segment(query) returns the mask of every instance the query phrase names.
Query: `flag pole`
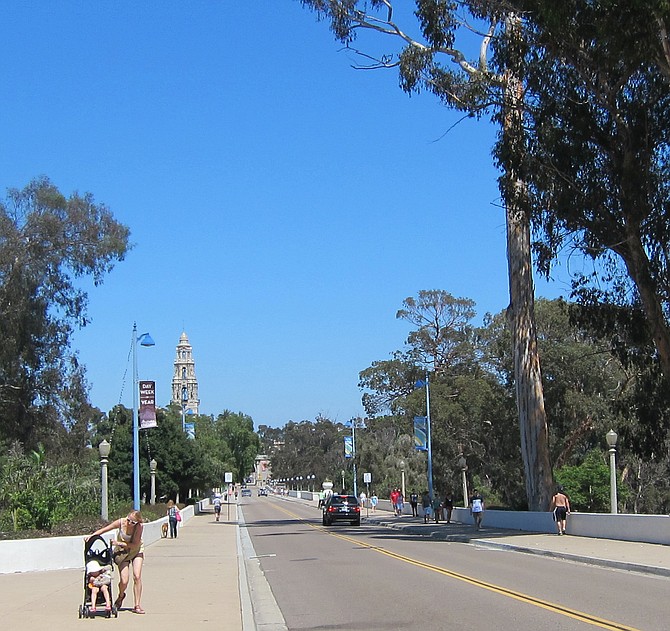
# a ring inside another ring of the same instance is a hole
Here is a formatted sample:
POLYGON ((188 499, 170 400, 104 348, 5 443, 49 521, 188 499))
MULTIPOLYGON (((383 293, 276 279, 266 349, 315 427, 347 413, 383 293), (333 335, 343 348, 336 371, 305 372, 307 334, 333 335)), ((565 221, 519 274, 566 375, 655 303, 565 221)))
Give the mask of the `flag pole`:
POLYGON ((432 460, 432 452, 431 429, 430 404, 429 383, 429 377, 427 372, 426 374, 426 402, 427 424, 428 471, 428 477, 429 495, 432 504, 434 497, 433 481, 432 460))

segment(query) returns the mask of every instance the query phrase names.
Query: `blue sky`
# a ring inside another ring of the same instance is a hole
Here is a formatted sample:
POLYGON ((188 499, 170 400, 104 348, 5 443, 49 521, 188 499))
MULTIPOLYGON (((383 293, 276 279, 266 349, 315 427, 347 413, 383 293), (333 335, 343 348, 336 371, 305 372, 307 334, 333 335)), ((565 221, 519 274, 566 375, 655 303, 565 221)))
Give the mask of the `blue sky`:
MULTIPOLYGON (((183 329, 192 342, 203 414, 237 410, 253 416, 255 424, 278 426, 323 415, 339 422, 363 413, 357 373, 403 346, 409 326, 394 318, 404 299, 423 289, 443 289, 456 296, 474 299, 479 314, 501 311, 508 301, 504 222, 490 152, 496 131, 485 122, 466 121, 452 128, 459 117, 429 95, 408 96, 399 89, 396 72, 354 70, 357 59, 334 40, 327 26, 293 0, 168 2, 0 1, 0 71, 4 91, 0 103, 0 189, 23 186, 36 176, 46 175, 66 194, 89 191, 131 229, 134 248, 98 288, 90 286, 89 326, 76 334, 73 343, 88 370, 92 403, 107 412, 115 403, 133 404, 128 359, 133 322, 153 336, 157 346, 138 350, 139 378, 156 380, 158 405, 168 404, 177 342, 183 329)), ((546 285, 536 278, 537 294, 554 298, 566 290, 565 284, 546 285)))

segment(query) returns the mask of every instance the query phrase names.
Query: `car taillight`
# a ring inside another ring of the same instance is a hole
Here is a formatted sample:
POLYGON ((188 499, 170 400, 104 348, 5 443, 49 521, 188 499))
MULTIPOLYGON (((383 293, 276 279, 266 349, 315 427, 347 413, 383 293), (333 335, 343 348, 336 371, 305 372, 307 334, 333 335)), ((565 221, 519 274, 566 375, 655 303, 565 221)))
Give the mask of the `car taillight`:
POLYGON ((353 509, 354 512, 360 512, 360 506, 355 506, 353 509))
POLYGON ((338 510, 335 507, 331 506, 329 507, 327 512, 335 512, 338 510))

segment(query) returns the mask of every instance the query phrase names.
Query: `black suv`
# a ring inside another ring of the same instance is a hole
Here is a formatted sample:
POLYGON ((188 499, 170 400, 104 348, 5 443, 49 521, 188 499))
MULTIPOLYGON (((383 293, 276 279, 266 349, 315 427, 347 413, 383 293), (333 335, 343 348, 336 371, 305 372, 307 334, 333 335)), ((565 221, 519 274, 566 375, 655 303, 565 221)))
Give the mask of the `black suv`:
POLYGON ((352 495, 338 495, 332 494, 325 502, 323 509, 323 526, 331 526, 336 521, 348 521, 351 525, 360 526, 360 506, 357 498, 352 495))

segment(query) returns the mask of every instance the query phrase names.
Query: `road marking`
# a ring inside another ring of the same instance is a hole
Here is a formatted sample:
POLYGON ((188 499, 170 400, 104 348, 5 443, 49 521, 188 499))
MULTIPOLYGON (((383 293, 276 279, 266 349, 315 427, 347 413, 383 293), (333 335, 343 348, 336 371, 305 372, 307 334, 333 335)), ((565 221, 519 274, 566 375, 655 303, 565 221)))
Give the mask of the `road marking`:
POLYGON ((640 631, 639 629, 608 620, 561 605, 490 583, 409 557, 388 550, 359 540, 349 536, 329 530, 323 526, 314 524, 296 514, 277 504, 276 507, 288 515, 301 521, 314 529, 356 545, 379 553, 392 558, 472 585, 516 600, 528 604, 598 627, 612 631, 640 631))

